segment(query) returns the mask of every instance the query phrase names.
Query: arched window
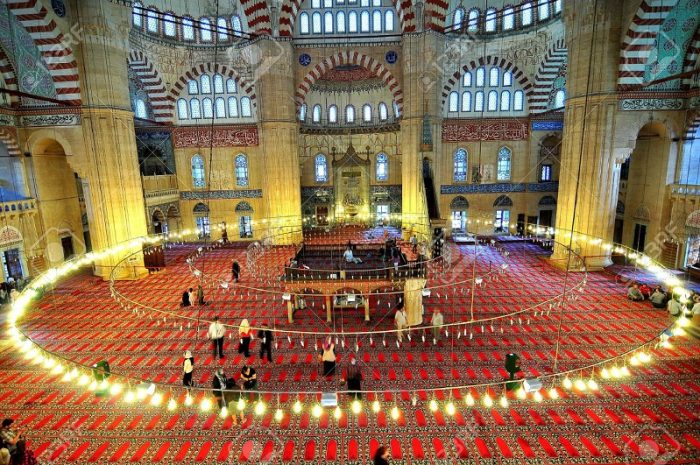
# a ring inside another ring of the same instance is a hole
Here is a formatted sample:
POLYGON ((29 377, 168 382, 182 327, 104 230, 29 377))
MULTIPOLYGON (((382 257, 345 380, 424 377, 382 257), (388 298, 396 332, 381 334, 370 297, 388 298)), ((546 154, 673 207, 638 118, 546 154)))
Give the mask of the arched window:
POLYGON ((184 40, 194 40, 194 29, 193 22, 192 18, 186 17, 182 19, 183 37, 184 40))
POLYGON ((390 10, 386 10, 384 14, 384 28, 385 32, 389 32, 393 31, 395 26, 394 27, 395 20, 394 11, 390 10))
POLYGON ((395 117, 398 118, 401 116, 400 113, 400 109, 397 102, 396 101, 392 101, 395 117))
POLYGON ((311 7, 315 9, 320 8, 321 8, 321 0, 311 0, 311 7))
POLYGON ((305 121, 306 117, 306 111, 307 107, 306 104, 302 104, 300 107, 299 112, 299 116, 298 116, 300 121, 305 121))
POLYGON ((199 93, 199 89, 198 82, 193 79, 188 82, 188 91, 189 95, 196 95, 199 93))
POLYGON ((463 112, 467 112, 471 111, 471 93, 469 92, 463 92, 462 95, 462 100, 461 111, 463 112))
POLYGON ((467 31, 473 33, 478 32, 479 28, 479 19, 480 11, 477 9, 473 9, 469 11, 468 18, 467 31))
POLYGON ((519 90, 514 93, 513 102, 513 110, 516 111, 522 111, 524 107, 524 92, 519 90))
POLYGON ((488 111, 496 111, 498 107, 498 92, 494 90, 493 90, 489 92, 488 97, 488 108, 487 106, 488 111))
POLYGON ((508 91, 504 91, 501 93, 500 104, 500 111, 509 111, 510 109, 510 92, 508 91))
POLYGON ((532 24, 532 3, 528 2, 521 5, 521 24, 524 26, 528 26, 532 24))
POLYGON ((158 13, 153 9, 148 8, 147 13, 147 28, 148 32, 154 33, 158 33, 158 13))
POLYGON ((316 106, 315 104, 312 110, 312 122, 315 123, 320 123, 321 119, 321 106, 317 104, 316 106))
POLYGON ((380 10, 374 10, 372 16, 372 31, 375 32, 381 32, 382 30, 382 14, 380 10))
POLYGON ((554 100, 554 108, 557 109, 562 108, 565 106, 565 102, 566 96, 565 90, 561 89, 556 92, 554 100))
POLYGON ((454 30, 458 30, 462 29, 463 25, 462 24, 464 20, 464 9, 460 7, 455 10, 453 20, 453 28, 454 30))
POLYGON ((510 180, 511 176, 511 151, 508 147, 503 147, 498 151, 497 172, 497 180, 502 181, 510 180))
POLYGON ((195 154, 191 160, 191 173, 192 175, 193 187, 197 188, 201 188, 205 187, 205 176, 204 163, 203 159, 199 154, 195 154))
POLYGON ((548 19, 550 15, 549 6, 549 0, 541 0, 539 1, 538 10, 538 20, 541 21, 548 19))
POLYGON ((244 187, 248 186, 248 162, 247 157, 243 154, 238 154, 235 159, 235 165, 236 185, 240 187, 244 187))
POLYGON ((484 109, 484 95, 483 91, 477 91, 475 95, 474 104, 474 111, 477 112, 482 112, 484 109))
POLYGON ((503 73, 503 86, 506 87, 510 87, 512 84, 513 77, 511 72, 508 71, 503 73))
POLYGON ((379 105, 379 116, 381 121, 384 121, 388 119, 388 110, 386 105, 384 102, 380 102, 379 105))
POLYGON ((202 17, 204 18, 200 18, 200 38, 202 42, 212 42, 212 35, 211 22, 208 18, 202 17))
POLYGON ((308 13, 304 12, 302 12, 299 17, 300 31, 301 34, 309 34, 310 30, 309 23, 309 18, 308 13))
POLYGON ((388 177, 388 156, 384 153, 379 153, 376 158, 376 170, 375 168, 376 176, 376 181, 387 181, 388 177))
POLYGON ((324 14, 324 32, 327 33, 333 33, 334 25, 334 20, 333 13, 329 11, 325 13, 324 14))
POLYGON ((453 153, 453 180, 456 182, 463 182, 467 180, 467 150, 459 148, 453 153))
POLYGON ((485 32, 496 32, 496 15, 497 13, 495 8, 491 8, 486 10, 485 19, 485 32))
POLYGON ((227 93, 236 93, 237 91, 237 87, 236 82, 233 78, 229 78, 226 82, 226 89, 227 93))
POLYGON ((224 41, 228 40, 228 30, 227 32, 228 27, 227 23, 226 18, 220 16, 217 20, 217 26, 218 40, 220 41, 224 41))
POLYGON ((223 77, 219 74, 215 74, 214 77, 214 93, 219 94, 223 94, 224 92, 224 82, 223 77))
POLYGON ((143 99, 137 98, 135 101, 135 114, 137 118, 146 119, 147 117, 147 112, 146 105, 143 99))
POLYGON ((205 74, 203 74, 200 78, 201 93, 204 94, 210 94, 211 92, 211 79, 209 75, 205 74))
POLYGON ((312 15, 312 32, 315 34, 319 34, 322 32, 321 15, 319 12, 314 12, 312 15))
POLYGON ((341 11, 339 11, 336 16, 336 31, 339 33, 343 33, 346 31, 345 22, 345 12, 341 11))
POLYGON ((506 31, 514 29, 515 25, 515 15, 514 8, 508 7, 503 10, 503 30, 506 31))
POLYGON ((133 26, 140 28, 143 26, 143 22, 142 18, 143 12, 142 4, 139 2, 134 2, 132 9, 132 18, 133 26))
POLYGON ((318 153, 315 159, 315 178, 316 182, 327 182, 328 180, 327 160, 325 155, 318 153))
POLYGON ((211 118, 213 117, 213 113, 212 100, 209 98, 204 98, 202 101, 202 109, 203 117, 206 118, 211 118))
POLYGON ((499 85, 499 70, 497 67, 493 67, 490 69, 489 80, 489 85, 493 87, 495 87, 499 85))
POLYGON ((251 101, 249 97, 243 97, 240 99, 241 109, 241 116, 244 117, 251 117, 252 115, 251 101))
POLYGON ((163 16, 163 22, 164 32, 166 36, 171 37, 176 37, 176 26, 175 19, 173 15, 168 13, 163 16))
POLYGON ((179 99, 177 104, 178 112, 178 118, 183 120, 188 118, 188 107, 187 102, 184 98, 180 98, 182 99, 179 99))
POLYGON ((200 103, 198 99, 194 99, 190 100, 190 112, 191 116, 193 119, 197 119, 201 118, 201 108, 200 103))
POLYGON ((360 28, 361 32, 369 32, 370 30, 370 15, 368 11, 362 11, 360 15, 360 28))
POLYGON ((481 67, 476 70, 476 87, 484 87, 485 83, 485 68, 481 67))
POLYGON ((358 19, 357 14, 355 11, 351 11, 348 15, 348 32, 352 33, 356 33, 358 30, 358 19))
POLYGON ((337 123, 338 121, 337 106, 335 105, 330 105, 328 109, 328 122, 331 123, 337 123))
POLYGON ((462 80, 462 85, 465 87, 471 87, 472 83, 472 76, 470 72, 465 72, 465 73, 462 80))
POLYGON ((215 101, 215 106, 216 118, 226 118, 226 104, 224 98, 220 97, 217 97, 215 101))
POLYGON ((555 0, 554 3, 554 12, 556 13, 560 13, 562 9, 562 1, 560 0, 555 0))
MULTIPOLYGON (((241 37, 243 32, 242 23, 240 17, 237 15, 233 15, 231 21, 233 32, 236 37, 241 37)), ((307 20, 308 22, 308 17, 307 20)))
POLYGON ((363 113, 363 121, 366 122, 371 122, 372 120, 372 109, 370 105, 369 104, 365 104, 362 109, 363 113))
POLYGON ((228 98, 228 107, 229 117, 238 117, 239 115, 237 98, 232 96, 228 98))
POLYGON ((353 106, 351 105, 347 105, 345 111, 345 117, 346 123, 350 124, 355 122, 355 110, 353 106))
POLYGON ((450 93, 449 98, 449 107, 448 111, 451 112, 457 112, 459 109, 459 94, 454 91, 450 93))

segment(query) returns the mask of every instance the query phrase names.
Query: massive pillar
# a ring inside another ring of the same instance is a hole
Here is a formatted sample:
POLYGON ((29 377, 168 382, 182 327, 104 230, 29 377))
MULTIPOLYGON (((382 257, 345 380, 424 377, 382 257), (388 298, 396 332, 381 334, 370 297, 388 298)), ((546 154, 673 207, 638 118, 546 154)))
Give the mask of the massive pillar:
MULTIPOLYGON (((82 28, 82 39, 80 49, 81 88, 83 101, 82 118, 84 141, 82 156, 77 157, 75 169, 84 180, 88 188, 85 194, 91 238, 94 250, 98 251, 146 234, 147 230, 137 155, 133 117, 129 98, 127 66, 130 9, 114 3, 97 0, 85 0, 77 3, 77 12, 82 28)), ((125 247, 121 253, 98 260, 95 271, 97 275, 108 278, 114 266, 125 256, 137 251, 140 247, 125 247)), ((128 261, 128 267, 120 268, 116 277, 122 279, 134 278, 144 274, 142 254, 138 253, 128 261)))
POLYGON ((443 74, 441 57, 444 46, 444 38, 438 34, 426 33, 419 35, 404 35, 403 53, 404 57, 403 80, 404 104, 401 125, 402 187, 402 227, 430 236, 428 213, 422 175, 422 162, 425 155, 432 159, 434 153, 438 153, 438 147, 434 145, 433 151, 426 153, 422 152, 423 124, 425 114, 430 116, 433 141, 440 137, 439 126, 439 95, 443 74))
POLYGON ((293 99, 294 89, 291 67, 293 56, 293 50, 290 42, 282 42, 266 37, 251 45, 258 48, 261 58, 255 74, 255 86, 259 101, 261 155, 264 172, 263 196, 265 200, 267 215, 262 226, 265 231, 265 236, 272 237, 276 244, 286 244, 302 242, 302 234, 300 172, 298 150, 298 128, 295 103, 293 99))
MULTIPOLYGON (((587 266, 593 269, 608 265, 610 251, 604 247, 605 241, 612 241, 620 170, 620 166, 630 151, 621 151, 616 144, 616 121, 617 103, 616 88, 622 16, 622 2, 573 0, 565 3, 565 13, 569 59, 566 102, 556 225, 557 241, 565 244, 584 257, 587 266)), ((574 268, 579 266, 574 259, 570 264, 565 248, 557 246, 553 254, 554 264, 574 268)))

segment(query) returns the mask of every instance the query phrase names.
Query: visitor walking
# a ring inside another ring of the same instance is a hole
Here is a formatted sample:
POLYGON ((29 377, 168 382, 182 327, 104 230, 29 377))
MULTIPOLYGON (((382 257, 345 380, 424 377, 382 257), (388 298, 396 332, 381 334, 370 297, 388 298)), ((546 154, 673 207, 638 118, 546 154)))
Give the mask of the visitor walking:
POLYGON ((190 295, 190 294, 189 290, 185 290, 182 295, 181 306, 183 307, 187 307, 191 306, 190 295))
POLYGON ((187 350, 184 355, 183 368, 183 386, 188 387, 192 387, 193 385, 192 380, 193 376, 194 358, 192 355, 191 351, 187 350))
POLYGON ((227 379, 224 373, 224 368, 219 368, 215 373, 212 381, 213 393, 216 399, 220 409, 222 409, 226 406, 225 399, 225 392, 227 385, 227 379))
POLYGON ((441 328, 444 323, 444 319, 442 314, 440 310, 436 308, 431 319, 432 330, 433 336, 433 343, 435 346, 440 339, 441 328))
POLYGON ((323 346, 320 352, 319 357, 323 364, 323 376, 329 377, 335 374, 336 362, 335 345, 332 341, 332 337, 328 337, 323 346))
POLYGON ((346 379, 347 385, 347 389, 349 392, 349 396, 357 400, 362 400, 361 385, 362 376, 360 367, 357 364, 357 360, 353 357, 350 361, 350 366, 347 370, 346 379))
POLYGON ((203 288, 201 284, 198 285, 197 294, 197 301, 198 305, 202 306, 206 305, 206 303, 204 297, 204 292, 203 288))
POLYGON ((250 357, 250 353, 249 351, 251 339, 251 332, 250 325, 247 319, 243 319, 239 327, 239 335, 240 341, 238 349, 239 354, 243 353, 245 357, 250 357))
POLYGON ((389 453, 389 449, 385 446, 380 446, 376 451, 373 458, 373 465, 388 465, 389 453))
POLYGON ((225 333, 225 327, 219 321, 218 316, 215 316, 212 323, 210 325, 208 332, 208 337, 212 343, 213 356, 222 359, 224 358, 223 350, 223 346, 225 333))
POLYGON ((272 359, 271 352, 272 348, 273 334, 266 323, 263 323, 261 328, 258 332, 257 336, 260 341, 260 359, 264 361, 264 354, 266 354, 268 362, 272 363, 272 359))
POLYGON ((397 329, 396 336, 398 341, 402 343, 404 332, 404 330, 407 326, 407 315, 405 309, 402 307, 397 310, 394 320, 394 323, 397 329))
POLYGON ((239 261, 234 260, 232 264, 232 278, 234 282, 238 283, 240 278, 240 266, 238 262, 239 261))

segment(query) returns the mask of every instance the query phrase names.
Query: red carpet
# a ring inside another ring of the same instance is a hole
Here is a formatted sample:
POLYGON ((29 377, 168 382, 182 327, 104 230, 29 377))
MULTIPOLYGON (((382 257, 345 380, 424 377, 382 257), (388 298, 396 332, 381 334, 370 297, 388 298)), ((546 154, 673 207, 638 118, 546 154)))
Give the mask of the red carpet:
MULTIPOLYGON (((352 415, 344 401, 340 420, 330 410, 317 419, 310 414, 308 401, 301 415, 290 412, 296 396, 279 396, 286 418, 279 424, 272 418, 278 400, 270 395, 267 413, 261 417, 249 412, 242 428, 212 413, 183 405, 182 389, 174 390, 180 404, 177 411, 100 397, 27 362, 15 349, 3 344, 0 374, 0 397, 4 415, 16 418, 25 428, 33 450, 46 463, 239 463, 350 464, 369 463, 370 454, 380 445, 389 445, 394 463, 420 464, 437 463, 652 463, 660 457, 667 463, 700 463, 700 344, 691 338, 673 338, 673 348, 653 350, 653 364, 629 368, 633 376, 619 380, 597 379, 600 391, 582 393, 558 387, 559 399, 540 402, 511 398, 507 409, 497 405, 501 392, 490 391, 494 407, 482 407, 483 389, 470 389, 477 404, 467 407, 460 391, 439 393, 440 410, 430 411, 428 388, 505 379, 504 356, 512 350, 520 355, 524 377, 551 373, 556 348, 559 308, 545 304, 539 310, 461 331, 453 330, 434 347, 428 331, 414 330, 411 342, 397 348, 394 336, 380 337, 348 337, 339 352, 342 367, 357 343, 366 389, 400 389, 398 421, 389 416, 395 400, 382 395, 383 410, 374 414, 367 404, 361 415, 352 415), (458 409, 453 417, 444 412, 451 393, 458 409), (410 391, 417 390, 419 402, 412 407, 410 391)), ((181 357, 186 348, 196 353, 195 380, 209 387, 213 368, 221 363, 231 376, 244 360, 235 352, 235 335, 225 346, 228 357, 224 362, 211 360, 204 323, 197 334, 196 324, 124 311, 110 296, 108 284, 85 274, 71 278, 46 295, 22 325, 34 339, 49 350, 88 365, 107 358, 113 371, 179 386, 181 357)), ((179 309, 180 292, 196 282, 184 260, 194 246, 177 246, 167 251, 168 269, 138 282, 118 282, 117 287, 123 294, 148 305, 204 320, 220 314, 225 323, 236 324, 247 317, 253 326, 264 322, 287 330, 285 302, 264 290, 281 289, 277 277, 291 248, 265 256, 266 276, 250 276, 242 247, 218 248, 194 261, 208 279, 230 280, 230 262, 235 256, 243 266, 242 283, 262 290, 207 288, 208 307, 179 309)), ((632 303, 624 297, 624 288, 606 273, 592 273, 584 292, 563 310, 559 370, 577 368, 623 352, 655 336, 667 323, 667 316, 645 303, 632 303)), ((475 289, 474 317, 498 316, 542 302, 561 291, 564 281, 578 283, 583 275, 563 275, 539 259, 536 246, 510 242, 507 272, 475 289)), ((320 378, 313 348, 317 339, 281 336, 271 364, 259 364, 255 344, 251 349, 262 390, 335 390, 339 381, 320 378)), ((471 276, 474 245, 459 246, 465 257, 444 273, 433 270, 429 286, 446 285, 426 300, 426 318, 439 305, 447 322, 469 321, 470 292, 448 284, 471 276)), ((372 299, 372 326, 364 325, 361 310, 335 312, 335 330, 391 329, 394 303, 385 296, 372 299)), ((308 298, 309 310, 296 312, 294 329, 328 331, 321 299, 308 298)), ((480 246, 477 276, 504 261, 494 248, 480 246)))

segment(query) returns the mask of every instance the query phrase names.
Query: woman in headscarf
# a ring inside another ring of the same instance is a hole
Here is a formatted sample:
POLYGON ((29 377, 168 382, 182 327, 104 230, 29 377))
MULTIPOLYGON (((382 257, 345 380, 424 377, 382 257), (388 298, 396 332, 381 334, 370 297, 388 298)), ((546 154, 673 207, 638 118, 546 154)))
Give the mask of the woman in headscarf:
POLYGON ((249 349, 251 340, 251 330, 250 325, 247 319, 243 319, 239 327, 239 334, 240 342, 238 352, 244 354, 245 358, 250 357, 249 349))
POLYGON ((323 376, 327 377, 332 376, 335 372, 336 362, 335 345, 332 341, 332 338, 329 336, 324 343, 320 354, 320 358, 323 364, 323 376))
POLYGON ((183 366, 183 386, 188 387, 192 387, 192 383, 194 362, 194 358, 189 350, 185 352, 183 366))

